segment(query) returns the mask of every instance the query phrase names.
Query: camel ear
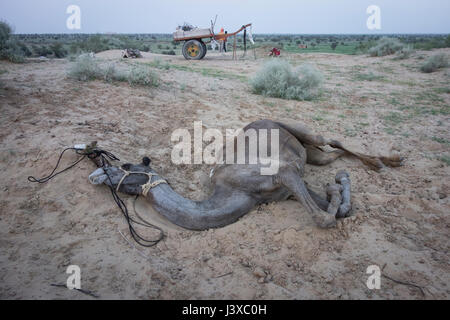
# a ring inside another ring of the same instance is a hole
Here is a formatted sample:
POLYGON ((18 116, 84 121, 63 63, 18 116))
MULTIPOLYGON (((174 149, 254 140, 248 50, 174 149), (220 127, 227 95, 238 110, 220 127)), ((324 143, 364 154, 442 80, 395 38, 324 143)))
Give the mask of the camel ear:
POLYGON ((150 165, 151 161, 152 160, 148 157, 144 157, 142 160, 142 163, 143 165, 148 167, 150 165))

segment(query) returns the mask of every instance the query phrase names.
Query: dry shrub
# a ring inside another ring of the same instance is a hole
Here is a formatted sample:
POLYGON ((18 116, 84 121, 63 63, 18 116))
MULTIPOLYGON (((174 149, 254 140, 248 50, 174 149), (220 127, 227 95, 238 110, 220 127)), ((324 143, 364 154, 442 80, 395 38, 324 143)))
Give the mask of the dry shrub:
POLYGON ((104 73, 102 69, 99 64, 98 60, 90 54, 81 54, 75 61, 71 66, 69 73, 69 77, 73 78, 80 81, 86 81, 98 79, 102 79, 104 73))
POLYGON ((323 81, 323 76, 317 69, 310 65, 305 64, 295 69, 286 61, 279 59, 274 59, 264 65, 263 67, 250 81, 253 93, 279 98, 298 100, 310 100, 317 96, 321 85, 323 81))
POLYGON ((128 76, 128 81, 130 85, 135 85, 150 86, 155 87, 153 86, 158 86, 158 77, 153 71, 146 67, 139 66, 135 66, 130 72, 128 76))
POLYGON ((444 68, 448 66, 448 57, 443 53, 439 53, 428 58, 425 62, 420 68, 421 71, 425 73, 429 73, 434 72, 442 68, 444 68))
POLYGON ((80 81, 101 80, 108 82, 112 82, 116 81, 123 82, 127 82, 131 85, 154 86, 158 86, 158 76, 147 67, 137 66, 133 67, 130 72, 121 71, 116 68, 115 64, 111 63, 105 66, 101 65, 99 60, 90 54, 81 54, 72 65, 68 73, 69 77, 73 78, 80 81))
POLYGON ((403 49, 404 48, 404 44, 399 41, 398 39, 392 38, 381 38, 374 47, 373 47, 369 49, 369 54, 374 57, 377 56, 384 56, 393 54, 403 49))

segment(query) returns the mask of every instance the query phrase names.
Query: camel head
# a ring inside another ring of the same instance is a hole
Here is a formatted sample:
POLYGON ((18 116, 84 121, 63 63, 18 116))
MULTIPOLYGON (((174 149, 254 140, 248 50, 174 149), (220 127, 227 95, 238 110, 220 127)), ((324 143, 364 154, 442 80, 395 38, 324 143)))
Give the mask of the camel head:
POLYGON ((89 177, 89 181, 93 184, 98 185, 103 183, 116 189, 120 183, 119 190, 124 193, 132 195, 140 194, 142 190, 141 186, 147 183, 151 175, 148 174, 157 175, 150 167, 150 160, 148 157, 144 157, 142 163, 138 164, 134 164, 128 163, 124 164, 120 167, 114 166, 107 166, 96 169, 89 177))

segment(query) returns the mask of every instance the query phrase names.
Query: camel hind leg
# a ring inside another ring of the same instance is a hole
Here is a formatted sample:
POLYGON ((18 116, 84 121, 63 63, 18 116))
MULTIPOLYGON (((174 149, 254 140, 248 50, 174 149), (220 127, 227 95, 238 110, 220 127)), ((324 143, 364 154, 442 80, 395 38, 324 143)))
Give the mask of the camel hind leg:
POLYGON ((309 164, 316 165, 320 166, 329 164, 333 162, 340 157, 345 154, 345 151, 341 150, 335 150, 328 152, 326 152, 315 146, 307 145, 305 147, 307 154, 307 163, 309 164))
POLYGON ((404 158, 397 155, 388 157, 383 156, 377 157, 378 156, 373 156, 351 151, 344 147, 341 142, 334 140, 330 140, 327 144, 334 148, 339 149, 344 151, 348 154, 356 157, 362 161, 365 164, 372 169, 377 170, 382 169, 384 166, 397 167, 401 166, 404 158))
POLYGON ((350 151, 350 150, 343 146, 341 142, 331 139, 327 139, 320 135, 317 135, 308 128, 301 124, 288 122, 284 123, 278 122, 280 126, 288 131, 293 135, 304 145, 308 145, 313 147, 317 147, 329 145, 334 148, 344 151, 344 153, 357 157, 365 164, 374 170, 378 170, 385 166, 397 167, 402 165, 404 158, 399 156, 385 157, 380 157, 372 156, 357 152, 350 151))

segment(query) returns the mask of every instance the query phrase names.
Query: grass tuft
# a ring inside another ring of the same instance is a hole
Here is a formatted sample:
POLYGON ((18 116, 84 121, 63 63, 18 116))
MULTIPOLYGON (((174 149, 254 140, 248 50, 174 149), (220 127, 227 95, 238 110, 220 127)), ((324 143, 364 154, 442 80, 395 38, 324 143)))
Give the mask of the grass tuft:
POLYGON ((440 53, 435 55, 434 55, 427 59, 425 63, 421 65, 420 70, 425 73, 429 73, 434 72, 442 68, 448 67, 448 58, 444 53, 440 53))
POLYGON ((98 61, 94 57, 89 54, 83 54, 76 58, 75 63, 72 64, 68 74, 72 78, 81 81, 87 81, 92 80, 99 79, 103 78, 103 71, 100 66, 98 61))
POLYGON ((396 55, 394 59, 397 60, 402 60, 410 58, 411 56, 414 52, 413 48, 410 46, 406 46, 404 47, 398 51, 397 51, 396 55))
POLYGON ((112 63, 105 66, 100 65, 100 61, 91 55, 89 54, 81 54, 72 65, 68 73, 69 77, 80 81, 101 80, 108 82, 112 82, 116 81, 121 82, 127 82, 133 86, 137 85, 154 87, 158 85, 158 75, 145 66, 135 66, 128 72, 117 70, 116 66, 112 63))
POLYGON ((404 45, 398 39, 394 38, 388 38, 384 37, 386 38, 381 38, 377 43, 377 44, 368 50, 369 54, 374 57, 377 56, 384 56, 393 54, 404 49, 404 45))
POLYGON ((297 100, 310 100, 318 96, 320 87, 323 81, 323 76, 317 69, 310 65, 302 65, 294 70, 292 66, 286 61, 278 59, 274 59, 264 65, 262 69, 249 81, 252 88, 252 92, 258 94, 278 98, 297 100))
POLYGON ((128 75, 128 83, 133 86, 139 85, 144 86, 150 86, 154 87, 158 86, 158 78, 156 74, 148 68, 141 66, 135 66, 130 72, 128 75))

